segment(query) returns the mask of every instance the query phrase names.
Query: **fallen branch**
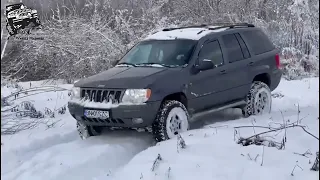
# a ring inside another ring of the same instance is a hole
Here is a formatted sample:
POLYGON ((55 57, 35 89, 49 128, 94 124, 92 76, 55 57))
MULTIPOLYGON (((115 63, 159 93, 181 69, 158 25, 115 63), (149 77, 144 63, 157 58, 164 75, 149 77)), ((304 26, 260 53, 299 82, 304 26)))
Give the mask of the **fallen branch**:
MULTIPOLYGON (((264 134, 277 131, 287 128, 291 128, 298 127, 302 128, 306 133, 318 140, 320 139, 314 135, 306 130, 304 126, 300 125, 297 125, 293 124, 291 125, 282 127, 269 130, 269 131, 262 132, 254 135, 244 139, 247 140, 263 134, 264 134)), ((235 128, 249 127, 253 127, 251 126, 239 126, 237 127, 235 128)), ((263 128, 269 129, 269 127, 265 127, 263 128)), ((256 125, 255 127, 257 127, 256 125)))
POLYGON ((309 158, 308 157, 307 155, 312 155, 311 151, 308 149, 307 151, 302 154, 294 152, 294 154, 300 155, 301 156, 309 158))

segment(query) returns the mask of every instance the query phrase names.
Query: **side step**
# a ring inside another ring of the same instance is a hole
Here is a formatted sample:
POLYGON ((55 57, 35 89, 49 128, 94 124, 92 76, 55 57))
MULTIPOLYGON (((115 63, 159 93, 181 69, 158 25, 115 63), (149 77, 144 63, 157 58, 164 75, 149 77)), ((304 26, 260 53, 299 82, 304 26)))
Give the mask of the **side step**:
POLYGON ((222 106, 218 107, 214 107, 210 109, 199 112, 192 115, 190 119, 191 123, 193 120, 194 122, 196 118, 209 114, 215 112, 230 108, 237 107, 237 106, 246 105, 246 102, 243 100, 235 102, 222 106))

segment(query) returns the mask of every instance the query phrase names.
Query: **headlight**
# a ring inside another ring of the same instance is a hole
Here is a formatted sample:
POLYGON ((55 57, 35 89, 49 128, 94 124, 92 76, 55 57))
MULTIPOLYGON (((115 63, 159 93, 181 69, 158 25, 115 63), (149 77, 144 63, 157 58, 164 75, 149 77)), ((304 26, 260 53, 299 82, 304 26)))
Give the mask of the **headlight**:
POLYGON ((124 94, 122 98, 122 102, 125 103, 143 103, 147 101, 150 98, 151 94, 151 90, 149 89, 127 89, 124 94))
POLYGON ((37 13, 37 10, 31 10, 31 13, 37 13))
POLYGON ((16 16, 16 13, 12 12, 13 13, 8 13, 7 18, 11 18, 16 16))
POLYGON ((80 99, 80 88, 78 87, 73 87, 71 90, 71 99, 80 99))

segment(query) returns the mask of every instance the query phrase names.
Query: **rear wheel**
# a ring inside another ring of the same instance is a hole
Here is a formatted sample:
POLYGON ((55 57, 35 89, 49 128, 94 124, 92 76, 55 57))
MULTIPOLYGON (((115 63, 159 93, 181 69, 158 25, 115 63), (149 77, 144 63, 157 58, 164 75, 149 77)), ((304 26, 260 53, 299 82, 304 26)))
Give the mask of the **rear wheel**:
POLYGON ((32 19, 32 21, 35 27, 39 26, 40 24, 41 26, 41 23, 39 19, 40 18, 36 18, 32 19))
POLYGON ((81 139, 86 139, 90 137, 91 136, 97 136, 101 134, 103 129, 103 127, 95 126, 89 126, 84 124, 84 123, 77 121, 77 130, 81 139))
POLYGON ((259 115, 269 113, 271 112, 272 100, 271 93, 270 89, 267 84, 264 83, 259 81, 255 81, 251 86, 251 88, 247 96, 246 101, 246 105, 242 110, 243 116, 248 117, 252 115, 259 115))
POLYGON ((154 137, 157 142, 165 141, 165 140, 173 138, 179 133, 187 131, 189 128, 189 116, 188 112, 186 108, 181 102, 174 100, 168 100, 170 101, 166 101, 161 105, 160 109, 152 126, 152 130, 154 137))

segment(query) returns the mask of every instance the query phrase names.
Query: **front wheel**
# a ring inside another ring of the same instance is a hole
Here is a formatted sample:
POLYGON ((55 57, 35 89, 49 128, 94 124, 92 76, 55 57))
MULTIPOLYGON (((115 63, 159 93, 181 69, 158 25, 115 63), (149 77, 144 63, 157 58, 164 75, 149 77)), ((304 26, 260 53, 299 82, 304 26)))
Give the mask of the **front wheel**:
POLYGON ((6 28, 10 36, 12 36, 18 33, 17 32, 17 31, 12 24, 7 23, 6 26, 6 28))
POLYGON ((164 141, 173 138, 179 133, 187 131, 189 128, 189 114, 186 108, 181 102, 174 100, 169 100, 167 101, 166 101, 162 104, 154 122, 152 126, 152 130, 155 140, 158 142, 164 141))
POLYGON ((97 136, 101 134, 102 132, 102 127, 96 126, 89 126, 84 124, 84 123, 77 121, 77 130, 81 139, 86 139, 90 137, 91 136, 97 136))
POLYGON ((251 88, 247 96, 246 101, 246 105, 242 110, 243 116, 248 117, 252 115, 259 115, 269 113, 271 112, 272 98, 270 89, 267 84, 264 83, 259 81, 255 81, 251 86, 251 88))

